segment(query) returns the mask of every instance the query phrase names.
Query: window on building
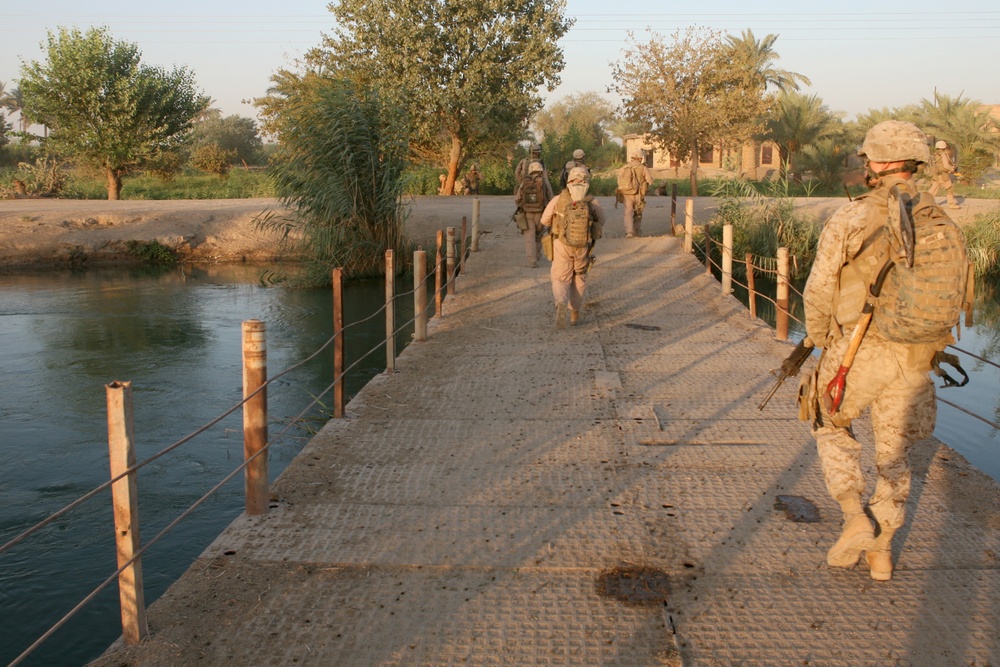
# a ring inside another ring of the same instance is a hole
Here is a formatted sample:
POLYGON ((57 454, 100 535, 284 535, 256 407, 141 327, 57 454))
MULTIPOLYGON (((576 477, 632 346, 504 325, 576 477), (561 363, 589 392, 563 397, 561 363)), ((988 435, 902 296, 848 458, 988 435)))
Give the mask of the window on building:
POLYGON ((704 164, 710 164, 714 162, 714 147, 710 145, 709 146, 700 148, 699 159, 699 163, 704 164))
POLYGON ((773 147, 769 145, 766 145, 761 148, 761 165, 769 165, 773 164, 773 147))

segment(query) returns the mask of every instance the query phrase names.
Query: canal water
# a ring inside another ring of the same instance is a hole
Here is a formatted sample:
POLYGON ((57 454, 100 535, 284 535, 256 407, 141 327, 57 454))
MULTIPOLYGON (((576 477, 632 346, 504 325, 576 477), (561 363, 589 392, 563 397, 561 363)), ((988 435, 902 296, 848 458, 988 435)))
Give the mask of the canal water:
MULTIPOLYGON (((267 323, 268 367, 270 376, 313 354, 331 335, 331 290, 266 288, 257 284, 260 268, 215 265, 52 272, 0 277, 0 363, 4 380, 0 385, 0 447, 6 463, 0 471, 0 545, 108 479, 105 385, 115 380, 132 380, 138 460, 149 457, 235 405, 241 398, 241 321, 259 318, 267 323)), ((109 575, 115 563, 110 494, 105 492, 0 556, 0 608, 4 617, 0 637, 0 665, 8 664, 109 575)), ((141 537, 146 542, 238 465, 242 458, 241 414, 239 410, 205 434, 139 471, 141 537)), ((151 550, 144 560, 147 604, 156 599, 243 508, 243 482, 240 474, 151 550)), ((29 665, 80 665, 100 654, 120 633, 116 587, 112 585, 22 664, 29 665)), ((332 382, 332 351, 328 350, 268 388, 272 437, 332 382)), ((1000 479, 1000 438, 993 428, 941 404, 936 435, 995 478, 1000 479)), ((996 422, 1000 413, 1000 373, 994 368, 964 357, 963 364, 973 377, 970 387, 943 391, 940 395, 996 422)), ((329 407, 318 407, 309 416, 306 427, 294 429, 271 449, 271 478, 282 471, 329 414, 329 407)), ((349 284, 345 291, 345 320, 348 324, 369 318, 385 302, 382 282, 349 284)), ((349 364, 384 338, 384 319, 379 314, 348 330, 344 343, 349 364)), ((1000 359, 1000 323, 964 330, 960 346, 992 360, 1000 359)), ((385 351, 379 348, 347 376, 349 397, 384 369, 385 351)), ((399 297, 396 323, 411 319, 412 297, 399 297)), ((410 326, 397 338, 397 351, 410 339, 410 326)))

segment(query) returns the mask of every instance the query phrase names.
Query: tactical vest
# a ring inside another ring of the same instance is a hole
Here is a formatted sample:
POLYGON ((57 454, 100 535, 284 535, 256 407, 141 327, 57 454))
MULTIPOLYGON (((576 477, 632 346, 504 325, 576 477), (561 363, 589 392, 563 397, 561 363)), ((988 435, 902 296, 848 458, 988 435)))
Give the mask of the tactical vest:
POLYGON ((926 193, 912 194, 911 215, 914 221, 914 259, 912 268, 907 266, 901 239, 889 220, 890 203, 894 208, 897 203, 888 201, 887 193, 876 190, 861 196, 869 203, 868 220, 861 248, 842 268, 834 313, 838 323, 846 327, 856 323, 871 283, 882 266, 890 259, 896 263, 886 278, 873 312, 873 322, 881 334, 890 341, 913 344, 939 344, 947 340, 951 329, 957 324, 963 307, 971 301, 969 271, 965 240, 960 228, 934 202, 933 197, 926 193))
POLYGON ((592 216, 590 201, 594 198, 588 195, 582 201, 574 202, 568 191, 563 191, 560 195, 554 213, 556 220, 556 235, 565 245, 576 248, 586 248, 591 244, 592 238, 591 230, 592 216))

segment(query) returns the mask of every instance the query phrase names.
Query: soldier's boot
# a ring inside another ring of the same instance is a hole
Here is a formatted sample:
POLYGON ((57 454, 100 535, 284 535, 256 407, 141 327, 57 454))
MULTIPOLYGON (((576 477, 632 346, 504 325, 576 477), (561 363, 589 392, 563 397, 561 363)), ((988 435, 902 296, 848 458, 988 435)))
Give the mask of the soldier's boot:
POLYGON ((892 534, 886 531, 882 531, 873 541, 873 545, 866 551, 866 559, 869 566, 870 575, 873 580, 882 581, 886 581, 890 580, 892 576, 893 566, 891 550, 892 534))
POLYGON ((569 310, 569 320, 570 326, 576 326, 578 322, 579 318, 579 314, 580 314, 578 310, 569 310))
POLYGON ((827 561, 830 566, 837 567, 852 567, 857 563, 862 553, 870 548, 874 541, 874 527, 872 522, 863 511, 859 495, 851 494, 843 498, 839 499, 844 516, 844 526, 840 537, 827 553, 827 561))
POLYGON ((567 305, 561 303, 556 306, 555 322, 557 329, 562 329, 566 327, 566 321, 567 305))

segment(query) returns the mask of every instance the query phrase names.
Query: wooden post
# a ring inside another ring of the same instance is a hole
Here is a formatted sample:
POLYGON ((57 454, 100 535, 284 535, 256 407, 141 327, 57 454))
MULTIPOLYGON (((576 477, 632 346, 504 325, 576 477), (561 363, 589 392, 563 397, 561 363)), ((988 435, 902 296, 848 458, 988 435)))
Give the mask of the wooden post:
POLYGON ((386 373, 394 373, 395 347, 395 321, 394 298, 394 280, 395 276, 394 261, 394 254, 392 249, 386 249, 385 254, 385 288, 386 310, 386 373))
POLYGON ((334 268, 332 272, 333 304, 334 365, 333 369, 334 377, 334 418, 342 418, 344 414, 345 401, 344 354, 344 319, 343 296, 343 273, 342 268, 334 268))
POLYGON ((427 305, 428 307, 426 280, 426 252, 419 247, 414 253, 414 313, 415 317, 414 330, 414 341, 425 341, 427 337, 427 305))
POLYGON ((458 252, 459 258, 459 264, 458 269, 459 273, 464 275, 465 265, 465 247, 467 232, 467 222, 466 215, 462 217, 461 234, 459 240, 458 252))
POLYGON ((446 257, 447 278, 447 295, 452 296, 456 293, 457 289, 456 283, 455 240, 456 231, 454 227, 447 227, 446 257))
POLYGON ((748 301, 751 317, 757 318, 756 305, 755 284, 754 267, 752 261, 752 254, 747 252, 745 256, 746 268, 746 272, 748 284, 748 301))
POLYGON ((787 248, 780 247, 777 254, 777 268, 778 274, 776 296, 777 311, 776 316, 776 335, 779 340, 787 340, 788 336, 789 274, 789 257, 787 248))
MULTIPOLYGON (((135 449, 131 382, 116 381, 106 386, 110 470, 111 478, 120 476, 135 465, 135 449)), ((133 557, 140 547, 138 515, 138 497, 136 475, 134 470, 112 484, 112 494, 118 568, 122 568, 133 557)), ((149 634, 145 607, 141 557, 137 557, 118 576, 123 639, 127 645, 134 645, 146 638, 149 634)))
POLYGON ((704 227, 704 233, 705 241, 704 246, 706 274, 711 275, 711 261, 710 257, 711 249, 710 224, 706 223, 704 227))
POLYGON ((685 229, 684 252, 689 254, 693 252, 693 237, 694 217, 693 198, 688 198, 685 203, 685 211, 686 215, 685 220, 685 229))
POLYGON ((267 514, 269 504, 268 453, 264 451, 268 440, 267 417, 267 389, 265 385, 267 377, 266 324, 259 320, 246 320, 242 324, 243 396, 246 401, 243 406, 244 446, 244 460, 249 462, 245 468, 245 506, 247 515, 267 514))
POLYGON ((724 224, 723 229, 722 281, 722 292, 729 295, 732 291, 733 244, 733 229, 731 224, 724 224))
POLYGON ((675 237, 679 234, 676 222, 677 196, 677 184, 672 182, 671 187, 671 232, 675 237))
POLYGON ((479 252, 479 242, 480 210, 480 201, 477 196, 473 201, 472 233, 471 242, 471 252, 479 252))
POLYGON ((435 317, 439 318, 443 316, 443 259, 442 255, 443 235, 443 230, 437 230, 436 243, 437 246, 435 264, 435 317))

